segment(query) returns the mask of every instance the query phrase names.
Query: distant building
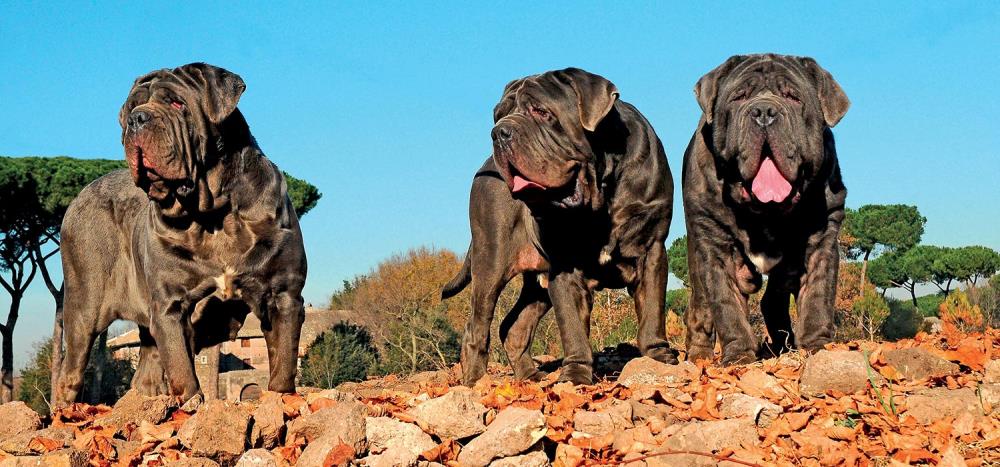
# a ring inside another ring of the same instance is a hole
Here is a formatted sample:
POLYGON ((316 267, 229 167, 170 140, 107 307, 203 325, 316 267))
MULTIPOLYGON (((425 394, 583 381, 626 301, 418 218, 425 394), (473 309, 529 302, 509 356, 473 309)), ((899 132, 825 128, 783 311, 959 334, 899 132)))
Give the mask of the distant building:
MULTIPOLYGON (((267 386, 269 375, 267 349, 259 319, 251 313, 246 319, 236 338, 213 347, 204 349, 195 357, 195 369, 205 397, 231 400, 255 400, 267 386)), ((349 321, 350 312, 342 310, 329 310, 307 307, 305 319, 301 333, 298 354, 299 366, 307 350, 321 334, 341 322, 349 321)), ((138 330, 131 330, 108 340, 108 345, 115 359, 129 359, 134 364, 138 360, 139 344, 138 330)))

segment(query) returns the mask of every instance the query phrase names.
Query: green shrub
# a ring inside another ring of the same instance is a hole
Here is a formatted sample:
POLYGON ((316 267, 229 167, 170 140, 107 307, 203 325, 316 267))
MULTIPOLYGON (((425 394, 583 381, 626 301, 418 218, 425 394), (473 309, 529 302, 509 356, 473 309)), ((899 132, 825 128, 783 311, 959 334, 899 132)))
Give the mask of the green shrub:
POLYGON ((903 301, 892 299, 887 300, 889 308, 889 314, 882 326, 881 332, 884 337, 889 340, 896 340, 910 338, 914 337, 921 328, 923 321, 923 316, 920 310, 914 307, 910 301, 903 301))
POLYGON ((974 288, 970 288, 969 293, 970 297, 981 309, 986 325, 995 328, 1000 328, 1000 275, 994 275, 985 285, 974 288))
POLYGON ((598 349, 616 346, 621 343, 632 343, 636 342, 638 327, 637 319, 635 313, 631 312, 623 315, 616 325, 607 330, 602 336, 595 336, 592 330, 592 346, 598 349))
POLYGON ((352 324, 340 323, 324 333, 311 345, 303 359, 300 378, 303 385, 325 388, 332 388, 344 382, 361 381, 370 373, 377 357, 377 351, 368 332, 362 327, 352 324))
POLYGON ((51 338, 34 344, 34 352, 27 367, 20 372, 21 380, 17 395, 17 399, 24 402, 38 413, 43 415, 49 413, 49 406, 48 399, 51 393, 51 378, 50 367, 52 351, 51 338))
POLYGON ((668 310, 672 310, 679 315, 684 315, 688 307, 690 298, 690 289, 686 288, 682 288, 680 289, 668 290, 666 294, 666 306, 668 310))
POLYGON ((925 295, 917 298, 917 305, 922 316, 927 317, 935 317, 939 316, 940 305, 944 302, 945 298, 944 294, 932 293, 934 294, 925 295))
MULTIPOLYGON (((94 344, 84 376, 84 382, 79 401, 95 404, 99 403, 112 404, 128 391, 134 371, 131 361, 114 359, 106 344, 106 337, 102 337, 94 344), (98 377, 100 382, 98 388, 98 377)), ((52 339, 46 339, 35 344, 35 350, 28 365, 21 372, 21 382, 17 395, 17 399, 24 402, 42 415, 49 413, 49 399, 51 392, 51 369, 52 339)))
POLYGON ((874 339, 876 335, 889 315, 890 311, 887 303, 877 291, 872 287, 866 287, 862 292, 861 297, 854 302, 852 306, 852 314, 857 324, 865 333, 869 339, 874 339))

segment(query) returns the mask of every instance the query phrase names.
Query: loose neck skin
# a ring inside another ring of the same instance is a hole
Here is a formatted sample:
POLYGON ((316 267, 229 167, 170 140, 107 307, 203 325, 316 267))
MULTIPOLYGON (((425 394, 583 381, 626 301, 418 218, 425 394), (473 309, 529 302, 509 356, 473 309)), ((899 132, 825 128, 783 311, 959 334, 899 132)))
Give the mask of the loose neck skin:
POLYGON ((234 189, 241 185, 257 186, 271 176, 271 167, 257 145, 242 114, 237 108, 205 141, 206 147, 193 163, 194 193, 186 197, 172 196, 157 209, 153 209, 160 221, 173 225, 194 223, 212 224, 233 210, 234 197, 243 190, 234 189))

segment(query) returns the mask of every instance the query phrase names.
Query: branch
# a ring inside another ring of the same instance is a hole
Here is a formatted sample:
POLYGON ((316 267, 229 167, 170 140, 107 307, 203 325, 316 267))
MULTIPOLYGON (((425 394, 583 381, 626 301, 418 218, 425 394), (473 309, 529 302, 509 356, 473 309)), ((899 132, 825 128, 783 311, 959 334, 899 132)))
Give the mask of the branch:
POLYGON ((31 271, 27 278, 23 283, 23 287, 19 290, 22 294, 28 288, 34 277, 37 271, 37 267, 33 261, 30 262, 31 266, 31 271))
POLYGON ((0 275, 0 285, 4 285, 3 286, 9 294, 13 295, 16 293, 15 292, 12 286, 4 279, 2 275, 0 275))
POLYGON ((675 455, 682 454, 699 456, 712 458, 721 462, 729 462, 754 467, 763 467, 758 464, 740 460, 733 458, 731 454, 725 456, 704 452, 685 450, 663 450, 651 454, 627 460, 615 461, 601 461, 601 465, 623 465, 641 461, 652 458, 670 455, 675 455))
POLYGON ((34 247, 31 254, 35 255, 35 259, 40 268, 43 280, 50 293, 54 296, 62 292, 61 290, 56 288, 51 278, 45 262, 48 257, 60 250, 58 249, 55 250, 47 256, 42 257, 39 245, 34 247))
POLYGON ((57 245, 61 245, 60 241, 57 235, 55 235, 50 232, 46 231, 45 234, 49 241, 51 241, 57 245))

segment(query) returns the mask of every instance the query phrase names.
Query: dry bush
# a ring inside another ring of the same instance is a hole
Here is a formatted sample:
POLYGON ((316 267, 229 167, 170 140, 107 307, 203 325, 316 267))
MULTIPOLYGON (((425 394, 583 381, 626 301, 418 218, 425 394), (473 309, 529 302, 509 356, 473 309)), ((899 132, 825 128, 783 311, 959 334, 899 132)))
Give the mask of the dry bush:
POLYGON ((461 264, 456 255, 448 250, 420 247, 403 254, 394 255, 381 263, 367 275, 355 282, 349 295, 340 298, 342 304, 355 312, 359 321, 368 327, 383 355, 383 372, 408 372, 445 368, 457 361, 459 336, 454 323, 463 322, 468 313, 468 300, 458 299, 441 302, 440 287, 450 279, 461 264))
POLYGON ((971 303, 967 294, 960 290, 952 291, 940 306, 940 311, 939 315, 945 326, 953 326, 963 333, 967 333, 985 330, 984 322, 985 324, 984 316, 980 307, 971 303))

